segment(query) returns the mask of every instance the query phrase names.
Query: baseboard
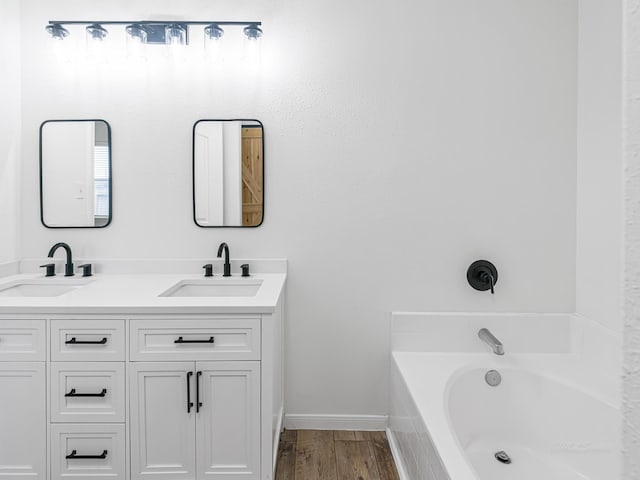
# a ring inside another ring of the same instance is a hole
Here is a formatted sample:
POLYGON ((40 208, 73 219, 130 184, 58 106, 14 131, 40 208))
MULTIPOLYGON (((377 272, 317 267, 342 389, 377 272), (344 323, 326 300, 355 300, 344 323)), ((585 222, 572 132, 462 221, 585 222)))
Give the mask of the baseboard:
POLYGON ((384 431, 388 425, 388 417, 385 415, 321 415, 299 414, 285 414, 285 428, 293 430, 348 430, 371 431, 384 431))
POLYGON ((398 446, 394 435, 390 428, 386 428, 386 433, 392 455, 400 480, 409 480, 398 446))

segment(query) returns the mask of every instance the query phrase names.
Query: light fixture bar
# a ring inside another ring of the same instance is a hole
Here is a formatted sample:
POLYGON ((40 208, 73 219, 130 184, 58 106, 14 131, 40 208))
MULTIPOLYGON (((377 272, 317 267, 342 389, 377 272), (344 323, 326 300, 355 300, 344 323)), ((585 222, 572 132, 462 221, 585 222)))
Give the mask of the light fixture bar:
POLYGON ((237 21, 201 20, 50 20, 45 28, 54 40, 60 41, 71 34, 64 26, 86 26, 87 48, 96 48, 109 33, 105 26, 124 25, 127 36, 127 50, 138 53, 128 53, 132 57, 138 55, 142 58, 147 45, 167 45, 172 52, 170 56, 177 57, 182 50, 181 46, 189 45, 190 27, 195 26, 203 27, 206 55, 212 58, 222 58, 220 52, 222 43, 221 39, 225 33, 224 27, 241 27, 245 38, 245 51, 249 50, 254 53, 244 56, 259 57, 255 53, 259 51, 259 39, 263 33, 261 21, 237 21))
POLYGON ((254 25, 261 26, 263 22, 257 21, 219 21, 215 20, 203 21, 175 20, 148 20, 140 21, 136 20, 122 21, 101 21, 97 20, 87 21, 69 21, 65 20, 61 21, 55 21, 51 20, 47 23, 51 25, 91 25, 95 24, 104 25, 128 25, 132 24, 149 25, 164 25, 171 24, 194 25, 205 25, 214 24, 226 26, 247 26, 254 25))

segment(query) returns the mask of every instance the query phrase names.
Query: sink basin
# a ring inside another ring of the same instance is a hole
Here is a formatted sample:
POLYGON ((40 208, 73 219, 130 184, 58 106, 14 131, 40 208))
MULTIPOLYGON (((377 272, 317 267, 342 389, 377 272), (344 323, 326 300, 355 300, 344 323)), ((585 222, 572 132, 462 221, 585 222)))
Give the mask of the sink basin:
POLYGON ((199 280, 184 280, 179 282, 161 294, 160 297, 254 297, 260 288, 262 280, 221 279, 214 280, 203 279, 199 280))
POLYGON ((51 280, 32 280, 28 281, 15 281, 4 285, 0 285, 0 297, 57 297, 82 287, 88 283, 87 281, 51 280))

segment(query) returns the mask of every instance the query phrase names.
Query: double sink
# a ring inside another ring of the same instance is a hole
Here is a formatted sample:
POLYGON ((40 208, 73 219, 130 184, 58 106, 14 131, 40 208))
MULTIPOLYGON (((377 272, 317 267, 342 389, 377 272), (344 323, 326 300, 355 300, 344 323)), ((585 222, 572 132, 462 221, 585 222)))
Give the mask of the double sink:
POLYGON ((90 281, 75 280, 67 281, 55 279, 45 280, 34 279, 34 280, 13 281, 0 286, 0 297, 57 297, 83 287, 90 281))
MULTIPOLYGON (((242 277, 231 278, 231 268, 228 243, 222 242, 218 249, 217 257, 221 259, 224 253, 224 277, 212 279, 213 264, 204 265, 206 278, 181 280, 159 294, 158 297, 255 297, 263 284, 261 279, 249 278, 249 264, 242 265, 242 277)), ((74 267, 71 248, 67 243, 59 242, 52 247, 48 254, 48 258, 53 258, 57 250, 61 248, 66 251, 65 278, 55 278, 55 263, 48 263, 40 267, 46 269, 46 277, 42 278, 22 280, 16 280, 0 285, 0 297, 58 297, 82 288, 92 282, 92 274, 92 264, 86 264, 79 267, 83 269, 83 275, 82 279, 68 278, 74 276, 74 267)))
MULTIPOLYGON (((195 279, 181 280, 157 296, 161 297, 254 297, 258 292, 262 284, 262 279, 239 280, 241 279, 195 279)), ((79 289, 89 284, 93 280, 49 279, 34 279, 32 280, 17 280, 0 286, 0 297, 57 297, 79 289)))

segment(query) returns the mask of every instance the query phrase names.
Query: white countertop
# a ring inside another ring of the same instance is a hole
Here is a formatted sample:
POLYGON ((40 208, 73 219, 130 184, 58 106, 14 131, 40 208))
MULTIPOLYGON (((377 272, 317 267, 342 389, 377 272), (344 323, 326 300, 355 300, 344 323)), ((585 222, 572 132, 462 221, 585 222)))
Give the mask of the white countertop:
MULTIPOLYGON (((286 279, 286 273, 256 273, 247 278, 234 275, 231 279, 235 282, 254 282, 261 279, 262 283, 255 296, 237 297, 163 297, 159 296, 180 281, 205 279, 202 274, 157 273, 149 274, 121 274, 99 273, 84 279, 80 276, 66 277, 58 275, 50 280, 58 284, 89 282, 85 285, 59 296, 49 297, 0 297, 0 314, 75 314, 79 313, 108 314, 165 313, 163 314, 270 313, 274 312, 284 287, 286 279)), ((0 278, 0 291, 5 284, 37 280, 43 282, 49 280, 40 274, 19 274, 0 278)), ((219 283, 228 280, 217 274, 213 279, 219 283)))

